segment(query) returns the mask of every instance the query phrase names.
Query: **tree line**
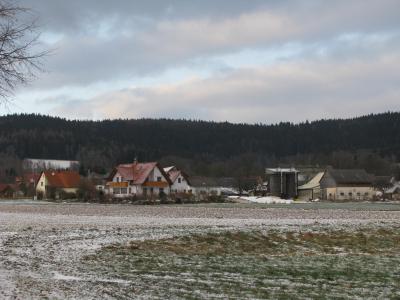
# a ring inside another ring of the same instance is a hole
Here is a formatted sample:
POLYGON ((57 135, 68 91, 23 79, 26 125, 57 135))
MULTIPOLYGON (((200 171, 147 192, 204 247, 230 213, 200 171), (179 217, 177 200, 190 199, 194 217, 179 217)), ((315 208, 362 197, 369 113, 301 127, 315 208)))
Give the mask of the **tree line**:
MULTIPOLYGON (((128 119, 93 121, 73 120, 34 114, 14 114, 0 117, 0 157, 11 160, 27 158, 69 159, 81 161, 83 169, 104 173, 118 163, 133 161, 135 157, 141 161, 160 160, 166 164, 172 163, 183 166, 190 174, 214 176, 227 176, 239 171, 244 174, 253 175, 262 173, 265 166, 304 164, 317 165, 332 165, 338 167, 363 167, 375 173, 385 174, 396 172, 397 163, 400 159, 400 113, 389 112, 349 119, 335 119, 298 123, 284 122, 270 125, 258 124, 236 124, 225 122, 211 122, 192 120, 152 119, 128 119)), ((8 163, 0 162, 0 170, 3 165, 8 163)))

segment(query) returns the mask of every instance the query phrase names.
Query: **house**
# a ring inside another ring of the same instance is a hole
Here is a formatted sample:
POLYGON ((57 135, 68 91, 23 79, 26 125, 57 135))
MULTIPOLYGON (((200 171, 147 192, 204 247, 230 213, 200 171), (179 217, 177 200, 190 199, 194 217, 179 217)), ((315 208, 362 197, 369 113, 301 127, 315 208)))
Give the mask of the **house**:
POLYGON ((36 192, 42 194, 46 198, 58 198, 60 195, 60 193, 76 194, 78 190, 80 183, 80 176, 78 172, 74 171, 43 171, 41 174, 36 186, 36 192))
POLYGON ((110 174, 106 186, 107 191, 115 197, 127 197, 139 195, 149 197, 158 196, 164 194, 169 194, 171 182, 168 175, 160 165, 156 162, 139 163, 136 161, 130 164, 121 164, 114 168, 110 174))
POLYGON ((39 179, 41 174, 39 173, 25 173, 21 176, 19 176, 15 178, 15 184, 16 188, 22 195, 23 196, 33 196, 35 193, 36 185, 39 179))
POLYGON ((293 168, 267 168, 266 173, 269 187, 271 195, 287 199, 288 198, 292 198, 297 197, 298 193, 298 177, 299 171, 293 168))
POLYGON ((192 190, 187 174, 177 168, 178 167, 173 166, 169 166, 171 167, 164 168, 165 173, 168 174, 171 184, 170 189, 171 193, 188 193, 192 192, 192 190))
POLYGON ((298 194, 299 198, 304 199, 310 200, 319 199, 321 196, 321 189, 320 182, 324 174, 324 172, 319 172, 308 182, 298 187, 298 194))
POLYGON ((373 176, 369 174, 363 169, 336 169, 329 168, 325 172, 320 181, 321 191, 321 198, 325 200, 372 200, 374 196, 373 180, 373 176))

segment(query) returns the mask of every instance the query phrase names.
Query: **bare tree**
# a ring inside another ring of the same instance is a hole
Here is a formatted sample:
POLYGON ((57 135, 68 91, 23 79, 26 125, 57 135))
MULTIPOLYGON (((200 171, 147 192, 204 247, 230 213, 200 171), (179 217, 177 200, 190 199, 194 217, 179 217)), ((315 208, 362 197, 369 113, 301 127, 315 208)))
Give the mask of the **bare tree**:
POLYGON ((37 71, 41 71, 41 60, 48 53, 44 51, 35 50, 38 45, 38 40, 39 36, 35 20, 29 21, 22 21, 31 17, 30 10, 19 6, 12 2, 0 0, 0 99, 0 103, 8 102, 8 97, 12 94, 18 85, 27 83, 34 78, 37 71))

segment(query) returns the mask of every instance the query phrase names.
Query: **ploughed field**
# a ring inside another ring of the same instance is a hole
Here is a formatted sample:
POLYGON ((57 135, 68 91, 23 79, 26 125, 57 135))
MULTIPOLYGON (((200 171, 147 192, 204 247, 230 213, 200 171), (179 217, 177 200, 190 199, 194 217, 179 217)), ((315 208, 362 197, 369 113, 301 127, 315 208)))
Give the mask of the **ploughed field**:
POLYGON ((306 206, 243 205, 143 206, 121 205, 25 203, 0 202, 0 298, 35 299, 50 298, 107 299, 156 298, 200 299, 219 298, 242 299, 249 298, 294 299, 324 298, 347 299, 400 299, 400 206, 391 204, 356 204, 306 206))

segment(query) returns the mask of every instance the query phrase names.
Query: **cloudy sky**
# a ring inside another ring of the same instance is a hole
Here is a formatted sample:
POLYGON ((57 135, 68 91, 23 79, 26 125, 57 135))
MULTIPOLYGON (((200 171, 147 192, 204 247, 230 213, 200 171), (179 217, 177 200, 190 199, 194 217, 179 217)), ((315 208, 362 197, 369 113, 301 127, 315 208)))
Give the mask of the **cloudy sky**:
POLYGON ((38 18, 42 33, 41 45, 54 51, 45 61, 45 72, 29 86, 21 87, 16 93, 13 103, 5 112, 26 113, 33 112, 82 119, 161 117, 256 123, 273 123, 281 121, 299 121, 335 117, 349 117, 381 112, 400 110, 400 0, 293 0, 289 1, 261 0, 203 0, 199 1, 171 0, 138 1, 130 0, 19 0, 22 5, 33 9, 38 18))

